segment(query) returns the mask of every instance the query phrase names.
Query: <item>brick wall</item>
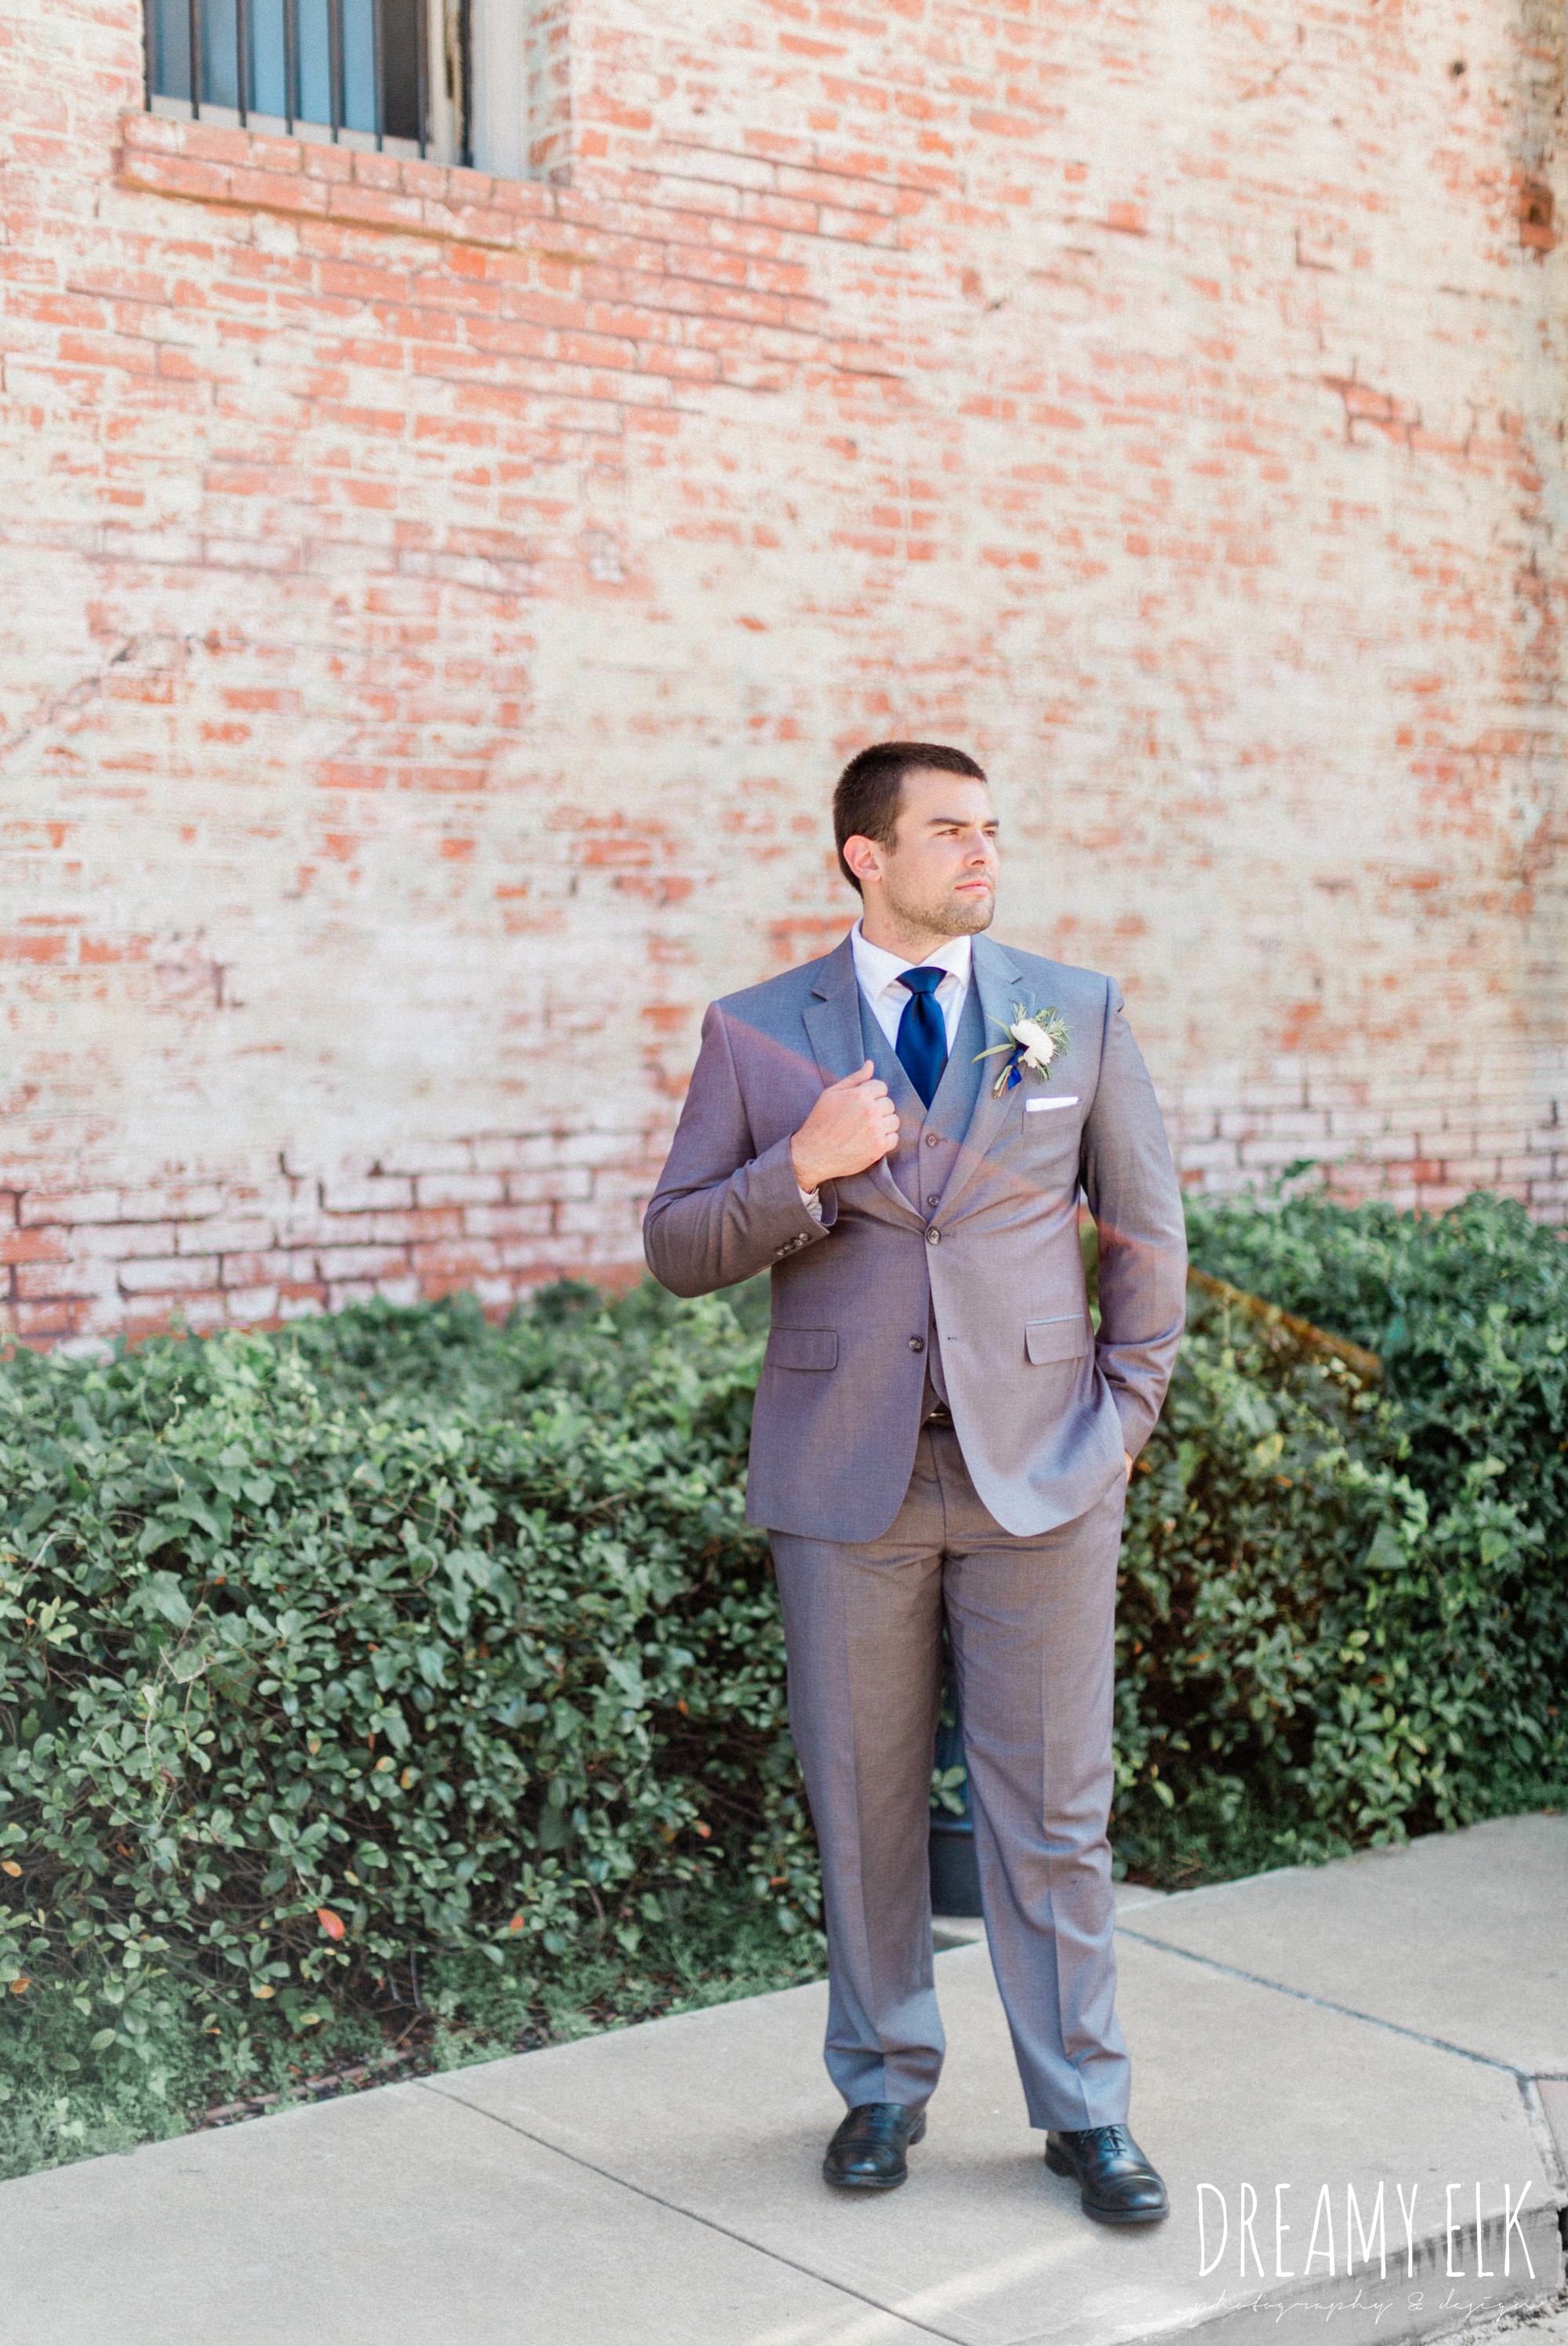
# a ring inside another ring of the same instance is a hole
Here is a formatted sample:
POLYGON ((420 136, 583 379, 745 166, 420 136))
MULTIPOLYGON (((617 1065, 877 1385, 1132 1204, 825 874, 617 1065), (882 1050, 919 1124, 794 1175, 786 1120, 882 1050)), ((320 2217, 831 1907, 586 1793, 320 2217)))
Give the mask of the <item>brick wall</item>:
POLYGON ((624 1276, 708 998, 830 943, 850 917, 823 825, 830 776, 850 747, 895 731, 959 740, 992 768, 1010 840, 1000 934, 1120 975, 1190 1178, 1229 1188, 1310 1157, 1349 1186, 1434 1206, 1485 1182, 1560 1215, 1568 1198, 1560 627, 1564 499, 1560 22, 1539 0, 1471 8, 1369 0, 1260 16, 1032 0, 987 14, 933 0, 862 13, 755 0, 541 0, 532 28, 543 93, 528 184, 145 117, 136 0, 56 0, 0 19, 1 517, 8 593, 0 663, 0 1311, 29 1341, 281 1314, 468 1284, 496 1303, 564 1268, 624 1276))

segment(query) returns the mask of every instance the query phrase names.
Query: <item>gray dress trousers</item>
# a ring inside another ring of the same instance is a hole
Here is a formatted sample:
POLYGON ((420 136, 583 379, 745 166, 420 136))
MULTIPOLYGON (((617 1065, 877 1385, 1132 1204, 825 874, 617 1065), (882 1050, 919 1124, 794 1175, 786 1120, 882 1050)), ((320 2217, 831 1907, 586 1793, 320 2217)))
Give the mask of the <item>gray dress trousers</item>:
POLYGON ((1033 2127, 1074 2130, 1126 2120, 1130 2068, 1115 2013, 1114 1912, 1109 1838, 1115 1580, 1125 1495, 1120 1477, 1084 1516, 1030 1538, 1004 1533, 977 1497, 951 1425, 923 1431, 905 1502, 884 1537, 859 1545, 771 1535, 788 1643, 790 1721, 821 1850, 830 1955, 829 2073, 847 2103, 925 2104, 938 2082, 944 2043, 933 1984, 928 1854, 930 1779, 940 1694, 942 1624, 946 1617, 956 1668, 987 1934, 1033 2127))

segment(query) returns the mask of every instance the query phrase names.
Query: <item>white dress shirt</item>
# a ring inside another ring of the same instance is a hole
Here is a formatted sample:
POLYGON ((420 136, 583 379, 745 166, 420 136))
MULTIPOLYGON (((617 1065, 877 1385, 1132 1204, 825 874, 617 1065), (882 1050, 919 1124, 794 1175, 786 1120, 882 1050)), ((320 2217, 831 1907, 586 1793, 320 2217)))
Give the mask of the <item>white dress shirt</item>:
POLYGON ((913 995, 901 982, 903 973, 914 967, 937 967, 947 973, 934 992, 943 1015, 948 1050, 952 1051, 971 982, 972 938, 967 934, 953 938, 918 962, 912 962, 874 945, 865 938, 861 922, 855 923, 850 940, 856 974, 860 989, 889 1043, 895 1046, 901 1015, 913 995))
MULTIPOLYGON (((972 939, 967 934, 952 939, 919 962, 912 962, 875 945, 864 937, 862 923, 858 920, 850 936, 856 975, 861 992, 885 1037, 894 1047, 902 1014, 913 995, 901 981, 903 973, 914 967, 941 967, 946 974, 934 993, 942 1014, 949 1053, 952 1048, 971 983, 972 939)), ((800 1191, 801 1199, 814 1220, 821 1221, 819 1193, 800 1191)))

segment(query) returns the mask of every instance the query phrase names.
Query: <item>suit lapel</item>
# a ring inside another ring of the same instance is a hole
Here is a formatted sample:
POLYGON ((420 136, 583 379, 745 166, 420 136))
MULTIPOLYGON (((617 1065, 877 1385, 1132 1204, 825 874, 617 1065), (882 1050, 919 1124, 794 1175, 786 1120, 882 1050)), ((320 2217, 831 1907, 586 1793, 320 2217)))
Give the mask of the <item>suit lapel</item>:
POLYGON ((919 1121, 925 1112, 894 1049, 884 1035, 869 1003, 857 985, 862 1045, 861 1059, 871 1058, 877 1076, 886 1082, 901 1119, 919 1121))
MULTIPOLYGON (((1012 1094, 994 1098, 992 1092, 1001 1061, 986 1060, 977 1070, 980 1079, 972 1110, 963 1135, 959 1158, 942 1196, 942 1209, 945 1213, 966 1186, 1007 1123, 1012 1110, 1012 1094)), ((983 1017, 983 1039, 973 1047, 982 1051, 1003 1039, 1003 1027, 1010 1021, 1023 982, 1023 974, 1003 948, 978 935, 972 943, 972 974, 983 1017)))
POLYGON ((916 1211, 919 1204, 918 1137, 926 1112, 893 1047, 884 1035, 863 992, 859 995, 864 1056, 871 1058, 878 1076, 888 1084, 891 1097, 901 1120, 900 1142, 892 1156, 881 1161, 896 1187, 916 1211))
MULTIPOLYGON (((867 1047, 860 1015, 861 996, 848 936, 824 962, 802 1017, 825 1083, 832 1083, 855 1072, 873 1053, 867 1047)), ((883 1158, 860 1177, 872 1182, 881 1195, 908 1217, 920 1219, 883 1158)))
POLYGON ((825 1084, 834 1083, 853 1073, 865 1061, 860 1014, 860 994, 848 935, 823 962, 802 1016, 825 1084))

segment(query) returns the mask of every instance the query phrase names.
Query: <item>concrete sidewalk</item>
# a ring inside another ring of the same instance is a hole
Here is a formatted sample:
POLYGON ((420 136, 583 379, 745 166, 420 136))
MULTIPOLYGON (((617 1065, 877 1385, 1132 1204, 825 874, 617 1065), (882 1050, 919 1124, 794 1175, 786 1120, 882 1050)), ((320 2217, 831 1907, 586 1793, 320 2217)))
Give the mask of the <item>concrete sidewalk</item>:
POLYGON ((1207 2345, 1328 2329, 1346 2341, 1437 2336, 1549 2297, 1564 2280, 1558 2209, 1568 2198, 1568 1818, 1530 1816, 1352 1860, 1168 1898, 1128 1890, 1121 1897, 1121 2009, 1135 2066, 1135 2127, 1172 2183, 1170 2223, 1127 2236, 1090 2225, 1029 2134, 984 1946, 958 1944, 936 1957, 950 2063, 905 2190, 861 2201, 830 2193, 818 2178, 821 2149, 839 2113, 820 2061, 826 1991, 815 1986, 705 2011, 0 2186, 0 2342, 11 2346, 1096 2346, 1201 2329, 1207 2345), (1382 2185, 1388 2270, 1347 2235, 1348 2186, 1368 2228, 1382 2185))

